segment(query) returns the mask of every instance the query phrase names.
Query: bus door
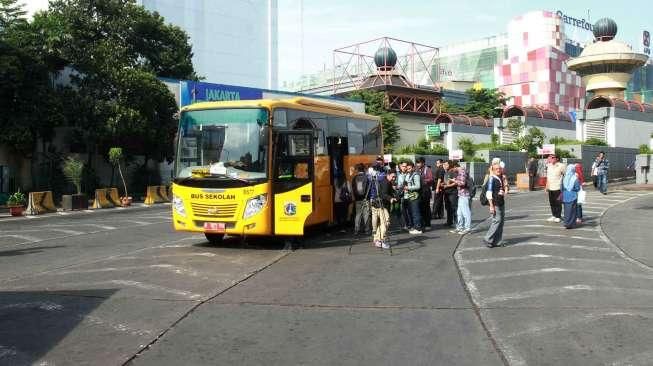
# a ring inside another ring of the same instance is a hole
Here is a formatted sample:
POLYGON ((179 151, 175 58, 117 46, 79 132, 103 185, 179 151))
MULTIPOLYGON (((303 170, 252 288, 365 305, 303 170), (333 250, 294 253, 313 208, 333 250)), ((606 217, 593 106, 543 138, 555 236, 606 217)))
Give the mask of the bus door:
POLYGON ((314 134, 312 130, 292 130, 288 131, 276 131, 274 138, 274 178, 272 190, 274 213, 274 235, 303 235, 306 220, 313 211, 314 205, 313 183, 314 171, 314 134))

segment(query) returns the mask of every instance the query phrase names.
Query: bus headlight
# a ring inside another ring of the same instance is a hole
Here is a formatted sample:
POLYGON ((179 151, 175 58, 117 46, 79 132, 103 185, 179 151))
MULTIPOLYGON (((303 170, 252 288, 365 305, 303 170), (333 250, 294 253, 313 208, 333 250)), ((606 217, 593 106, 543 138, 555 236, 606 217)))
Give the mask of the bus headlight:
POLYGON ((174 195, 173 198, 172 205, 175 212, 181 216, 186 217, 186 213, 183 201, 181 197, 174 195))
POLYGON ((261 211, 265 205, 267 201, 267 194, 262 194, 251 198, 247 201, 243 216, 244 219, 251 217, 261 211))

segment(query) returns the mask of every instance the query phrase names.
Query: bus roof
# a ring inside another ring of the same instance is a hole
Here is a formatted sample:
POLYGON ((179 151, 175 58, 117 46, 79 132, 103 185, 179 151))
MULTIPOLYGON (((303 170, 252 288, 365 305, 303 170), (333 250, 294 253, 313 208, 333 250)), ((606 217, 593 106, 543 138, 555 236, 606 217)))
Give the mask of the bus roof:
POLYGON ((333 115, 353 117, 374 120, 379 120, 379 117, 365 114, 354 113, 351 107, 342 104, 327 102, 316 99, 300 97, 285 99, 269 99, 247 100, 223 101, 219 101, 199 102, 186 106, 181 109, 182 112, 200 110, 226 108, 267 108, 271 109, 276 108, 289 108, 307 111, 328 113, 333 115))

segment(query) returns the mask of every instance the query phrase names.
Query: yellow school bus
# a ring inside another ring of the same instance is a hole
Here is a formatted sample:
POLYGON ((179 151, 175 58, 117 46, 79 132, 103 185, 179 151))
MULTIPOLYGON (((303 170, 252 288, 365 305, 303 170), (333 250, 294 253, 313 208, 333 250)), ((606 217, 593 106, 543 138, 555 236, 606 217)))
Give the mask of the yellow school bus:
POLYGON ((371 164, 383 149, 381 124, 378 117, 354 113, 349 106, 306 98, 294 98, 283 100, 253 100, 195 103, 181 110, 176 146, 172 207, 174 228, 181 231, 204 232, 209 242, 220 242, 224 236, 302 236, 306 226, 334 223, 334 178, 340 174, 350 181, 357 163, 371 164))

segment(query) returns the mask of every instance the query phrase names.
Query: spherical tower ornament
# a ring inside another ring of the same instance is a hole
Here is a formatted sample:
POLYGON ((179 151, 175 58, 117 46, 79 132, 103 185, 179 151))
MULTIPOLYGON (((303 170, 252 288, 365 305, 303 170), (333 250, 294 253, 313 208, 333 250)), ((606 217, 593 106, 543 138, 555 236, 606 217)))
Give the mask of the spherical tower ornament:
POLYGON ((392 48, 388 47, 380 47, 376 52, 374 57, 374 61, 378 69, 383 71, 392 70, 396 64, 397 60, 397 56, 395 52, 392 48))
POLYGON ((601 18, 594 24, 593 29, 593 33, 597 41, 609 41, 615 38, 618 29, 615 21, 609 18, 601 18))

